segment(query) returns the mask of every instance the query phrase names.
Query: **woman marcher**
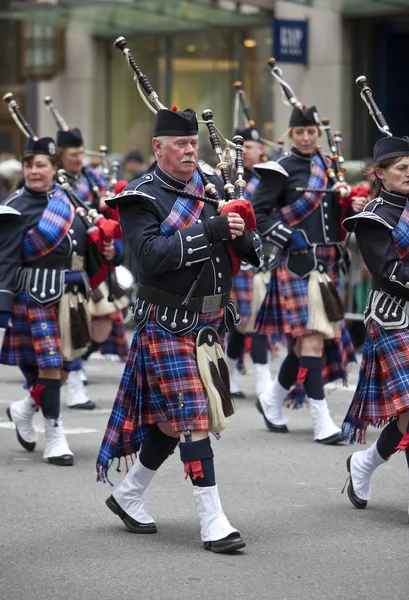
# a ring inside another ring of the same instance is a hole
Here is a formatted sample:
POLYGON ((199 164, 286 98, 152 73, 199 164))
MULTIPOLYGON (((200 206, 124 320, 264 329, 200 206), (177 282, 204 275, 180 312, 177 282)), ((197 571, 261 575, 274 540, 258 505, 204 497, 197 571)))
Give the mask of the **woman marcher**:
POLYGON ((44 457, 50 463, 64 466, 73 464, 74 458, 64 434, 60 412, 60 387, 69 372, 78 368, 79 356, 84 352, 89 340, 85 298, 90 284, 83 267, 87 241, 86 226, 78 216, 64 191, 53 183, 57 168, 55 142, 50 138, 29 138, 22 159, 25 185, 4 202, 4 208, 14 209, 18 213, 13 220, 0 218, 0 327, 6 328, 0 355, 0 363, 19 366, 27 382, 28 393, 24 399, 11 404, 7 411, 10 420, 15 424, 19 443, 28 451, 34 451, 38 436, 33 425, 33 415, 40 406, 44 419, 46 441, 44 457), (67 313, 77 318, 77 328, 69 319, 67 313))
POLYGON ((373 284, 365 311, 366 337, 357 388, 343 425, 343 437, 349 441, 365 443, 366 429, 369 424, 384 428, 377 441, 366 450, 353 453, 347 460, 347 467, 350 477, 347 496, 356 508, 365 509, 371 496, 371 477, 375 469, 386 462, 398 450, 404 450, 409 467, 409 357, 408 353, 409 337, 409 137, 380 139, 374 146, 374 167, 377 180, 376 198, 368 204, 363 212, 344 221, 346 231, 355 231, 356 239, 364 260, 373 278, 373 284))
MULTIPOLYGON (((102 212, 109 211, 103 199, 106 194, 107 184, 102 175, 94 169, 84 166, 84 143, 81 131, 77 127, 67 131, 57 131, 57 156, 62 166, 67 173, 70 184, 82 201, 102 212)), ((93 294, 90 304, 90 309, 92 317, 92 341, 85 356, 85 360, 108 340, 110 352, 115 353, 125 361, 129 348, 127 341, 122 310, 113 303, 107 301, 108 293, 107 285, 103 283, 93 294)), ((90 400, 84 386, 84 370, 80 369, 70 374, 67 381, 67 405, 71 408, 91 410, 95 408, 95 403, 90 400)), ((122 240, 114 240, 113 245, 105 247, 104 256, 116 266, 122 262, 124 254, 122 240)))
MULTIPOLYGON (((306 397, 310 406, 315 440, 324 444, 333 444, 341 441, 341 431, 331 418, 324 392, 324 384, 340 379, 346 383, 348 364, 355 360, 354 350, 344 322, 331 322, 321 302, 322 310, 315 310, 317 303, 309 301, 309 281, 312 277, 325 282, 327 274, 335 286, 339 285, 339 261, 342 249, 338 227, 341 216, 339 196, 330 186, 326 172, 331 160, 315 151, 320 134, 319 121, 316 108, 312 107, 303 109, 293 109, 289 124, 289 136, 293 144, 292 149, 263 171, 261 181, 253 199, 258 228, 264 240, 272 244, 276 258, 268 290, 257 319, 256 328, 259 333, 271 335, 274 341, 287 340, 289 351, 268 391, 260 395, 257 407, 262 414, 269 430, 275 432, 287 432, 287 419, 281 414, 284 401, 297 408, 303 405, 306 397), (299 189, 328 189, 328 193, 305 191, 299 189)), ((353 207, 356 211, 361 208, 356 202, 353 207)))

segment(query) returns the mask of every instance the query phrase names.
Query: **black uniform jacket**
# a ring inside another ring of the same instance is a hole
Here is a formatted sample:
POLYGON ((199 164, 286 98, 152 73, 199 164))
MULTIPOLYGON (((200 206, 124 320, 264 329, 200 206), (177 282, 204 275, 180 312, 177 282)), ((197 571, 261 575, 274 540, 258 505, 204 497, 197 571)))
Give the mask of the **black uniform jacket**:
POLYGON ((37 225, 47 204, 51 191, 37 193, 24 186, 2 203, 18 211, 21 215, 11 219, 3 219, 0 213, 0 311, 12 312, 13 296, 25 288, 30 297, 39 304, 48 305, 58 301, 62 294, 64 282, 63 271, 70 268, 56 268, 59 258, 79 256, 85 256, 87 235, 85 225, 76 214, 72 224, 67 234, 59 245, 41 259, 41 268, 29 268, 29 264, 24 263, 22 256, 23 240, 25 233, 37 225), (37 282, 35 286, 30 286, 28 277, 32 270, 34 278, 37 271, 37 282), (50 265, 47 269, 47 260, 50 265), (42 298, 41 293, 46 294, 42 298))
MULTIPOLYGON (((113 207, 117 202, 123 232, 135 259, 137 280, 141 286, 148 286, 174 296, 185 297, 198 278, 192 297, 197 298, 222 295, 230 292, 232 279, 232 268, 227 243, 221 242, 210 243, 203 223, 218 216, 216 208, 205 203, 199 218, 195 224, 179 229, 168 237, 159 234, 161 223, 168 217, 178 196, 178 192, 184 189, 186 184, 169 176, 156 165, 152 171, 131 182, 123 192, 107 202, 113 207), (163 187, 172 187, 171 191, 163 187)), ((257 232, 252 232, 253 246, 242 258, 255 266, 260 265, 261 245, 257 232)), ((202 168, 206 169, 210 181, 215 184, 221 197, 224 197, 223 185, 220 179, 208 165, 202 164, 202 168)), ((178 322, 175 333, 183 333, 185 329, 190 329, 190 318, 181 331, 178 317, 173 316, 173 322, 178 322)), ((141 304, 136 303, 136 313, 141 304)), ((162 318, 160 325, 167 321, 162 318)))
POLYGON ((343 221, 344 228, 349 232, 355 231, 358 246, 365 262, 373 278, 373 289, 386 291, 391 294, 408 298, 409 294, 409 243, 408 247, 408 254, 400 257, 396 248, 391 234, 398 223, 408 199, 407 197, 396 193, 388 192, 382 189, 379 197, 367 204, 364 211, 343 221))
POLYGON ((273 243, 281 240, 284 247, 293 230, 297 230, 303 232, 306 239, 310 244, 330 244, 339 243, 338 225, 341 214, 339 205, 335 199, 335 194, 329 193, 324 195, 319 206, 298 225, 294 228, 282 225, 279 213, 280 208, 291 204, 304 194, 296 189, 298 187, 307 188, 311 170, 311 162, 314 155, 303 155, 294 148, 277 159, 276 163, 282 166, 288 174, 288 177, 275 170, 270 170, 266 162, 266 168, 261 168, 257 170, 261 180, 252 201, 257 221, 257 227, 262 237, 273 243))

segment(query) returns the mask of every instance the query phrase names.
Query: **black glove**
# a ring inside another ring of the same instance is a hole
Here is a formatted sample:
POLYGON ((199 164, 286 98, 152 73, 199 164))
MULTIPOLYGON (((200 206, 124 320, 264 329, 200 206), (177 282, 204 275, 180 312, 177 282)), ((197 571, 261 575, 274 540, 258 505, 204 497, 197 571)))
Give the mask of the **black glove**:
POLYGON ((203 224, 209 243, 213 244, 217 242, 226 241, 230 241, 232 239, 227 215, 221 215, 205 221, 203 224))

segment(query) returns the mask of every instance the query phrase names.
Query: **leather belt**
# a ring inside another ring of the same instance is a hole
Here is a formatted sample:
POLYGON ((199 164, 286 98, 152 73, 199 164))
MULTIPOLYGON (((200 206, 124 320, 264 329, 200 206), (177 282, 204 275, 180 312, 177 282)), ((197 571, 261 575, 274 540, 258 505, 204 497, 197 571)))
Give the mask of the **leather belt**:
POLYGON ((71 256, 46 255, 42 257, 31 262, 26 264, 25 266, 31 268, 60 269, 64 269, 74 271, 83 271, 85 268, 85 257, 76 255, 71 256))
POLYGON ((217 311, 224 307, 228 304, 230 297, 230 291, 223 294, 201 297, 194 297, 190 298, 186 305, 182 303, 186 300, 183 296, 173 295, 159 289, 139 284, 138 286, 137 295, 140 299, 153 304, 170 308, 190 310, 197 312, 206 313, 217 311))

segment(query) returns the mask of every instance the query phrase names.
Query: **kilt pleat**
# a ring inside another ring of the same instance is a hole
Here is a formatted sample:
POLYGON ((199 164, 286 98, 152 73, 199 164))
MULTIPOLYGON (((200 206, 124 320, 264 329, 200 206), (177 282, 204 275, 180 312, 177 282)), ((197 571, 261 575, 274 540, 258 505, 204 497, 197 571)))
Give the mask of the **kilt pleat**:
POLYGON ((208 430, 209 424, 206 393, 198 371, 196 359, 196 333, 206 325, 213 326, 222 333, 222 323, 223 311, 201 314, 196 329, 186 336, 179 337, 164 330, 154 320, 154 307, 151 312, 145 327, 139 332, 135 330, 122 377, 112 411, 102 443, 97 462, 98 479, 104 479, 113 459, 128 456, 136 453, 145 434, 145 427, 151 424, 168 421, 176 433, 186 430, 208 430))
POLYGON ((70 361, 64 361, 61 351, 62 347, 58 316, 58 304, 47 307, 40 306, 32 301, 26 293, 22 292, 16 296, 13 303, 12 316, 13 327, 6 329, 0 354, 0 363, 19 366, 26 365, 35 366, 42 369, 51 368, 58 368, 70 371, 79 369, 81 365, 80 358, 70 361))
POLYGON ((382 427, 400 414, 409 410, 409 329, 384 330, 376 321, 371 320, 368 324, 358 382, 356 390, 343 424, 342 433, 344 439, 351 443, 356 442, 365 443, 367 425, 382 427))
POLYGON ((129 350, 129 346, 126 335, 126 328, 124 323, 122 311, 118 311, 120 313, 115 320, 113 320, 111 331, 106 341, 101 346, 100 353, 104 355, 115 355, 119 356, 121 360, 125 361, 128 355, 129 350))
POLYGON ((254 271, 250 268, 248 271, 240 270, 238 274, 234 277, 232 281, 231 298, 236 302, 237 308, 241 318, 241 322, 245 323, 251 315, 253 298, 254 280, 254 271))

